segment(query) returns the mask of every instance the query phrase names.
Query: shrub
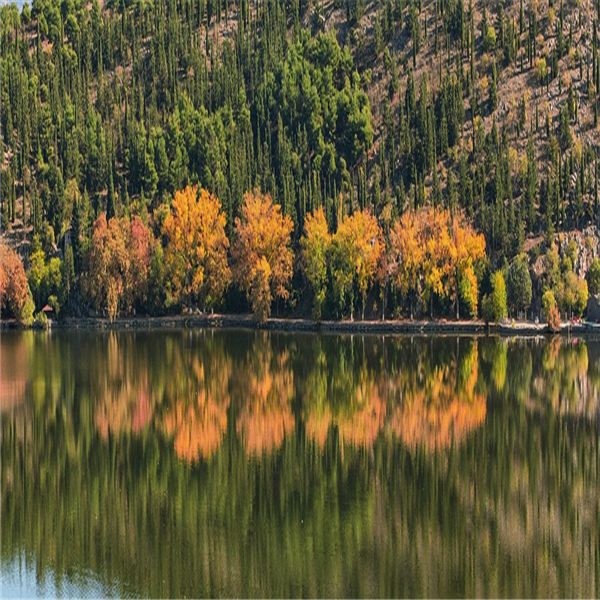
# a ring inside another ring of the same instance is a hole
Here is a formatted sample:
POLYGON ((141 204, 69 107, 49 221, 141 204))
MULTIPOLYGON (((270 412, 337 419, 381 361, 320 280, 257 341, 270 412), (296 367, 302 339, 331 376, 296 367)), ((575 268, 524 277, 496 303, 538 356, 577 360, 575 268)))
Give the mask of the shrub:
POLYGON ((32 325, 33 321, 33 314, 35 309, 35 305, 31 294, 30 292, 17 317, 20 323, 28 327, 32 325))
POLYGON ((546 317, 550 330, 557 333, 560 329, 560 317, 556 300, 554 294, 551 290, 547 290, 542 297, 542 306, 544 314, 546 317))
POLYGON ((488 25, 487 29, 484 34, 484 46, 486 51, 490 51, 494 49, 496 45, 496 33, 494 28, 492 25, 488 25))
POLYGON ((60 304, 56 295, 50 295, 48 299, 48 303, 52 308, 56 317, 58 317, 60 310, 60 304))
POLYGON ((33 327, 37 329, 48 329, 48 320, 46 315, 43 311, 39 311, 35 316, 33 320, 33 327))

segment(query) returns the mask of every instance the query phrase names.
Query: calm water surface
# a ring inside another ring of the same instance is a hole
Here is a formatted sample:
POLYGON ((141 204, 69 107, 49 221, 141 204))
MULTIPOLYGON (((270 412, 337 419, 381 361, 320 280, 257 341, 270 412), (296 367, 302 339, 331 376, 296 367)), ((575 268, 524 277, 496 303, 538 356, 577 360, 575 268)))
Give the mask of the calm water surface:
POLYGON ((600 596, 600 341, 586 340, 289 335, 247 331, 161 331, 153 332, 5 332, 0 340, 1 438, 1 477, 0 596, 206 596, 323 597, 600 596))

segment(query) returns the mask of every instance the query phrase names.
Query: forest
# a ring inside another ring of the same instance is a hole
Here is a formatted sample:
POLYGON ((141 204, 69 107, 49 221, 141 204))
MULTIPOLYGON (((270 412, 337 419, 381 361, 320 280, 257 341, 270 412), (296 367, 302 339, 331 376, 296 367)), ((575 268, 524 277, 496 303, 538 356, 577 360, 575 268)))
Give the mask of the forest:
POLYGON ((0 288, 3 314, 28 323, 45 320, 41 309, 49 303, 56 315, 168 314, 195 309, 254 313, 262 321, 270 314, 323 318, 454 317, 499 321, 507 317, 543 318, 556 328, 561 319, 584 315, 589 295, 600 294, 600 211, 598 195, 599 89, 598 25, 600 1, 576 0, 490 2, 481 0, 287 0, 92 0, 35 0, 19 11, 15 5, 0 7, 0 197, 1 201, 0 288))

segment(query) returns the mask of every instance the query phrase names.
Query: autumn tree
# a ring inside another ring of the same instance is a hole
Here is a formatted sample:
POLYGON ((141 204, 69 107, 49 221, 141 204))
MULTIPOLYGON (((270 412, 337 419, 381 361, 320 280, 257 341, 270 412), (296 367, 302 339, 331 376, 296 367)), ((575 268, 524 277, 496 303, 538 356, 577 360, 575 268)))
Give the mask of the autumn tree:
POLYGON ((23 264, 17 253, 12 248, 0 243, 0 309, 6 309, 18 320, 23 323, 28 324, 31 322, 33 314, 33 303, 29 289, 28 283, 23 264))
POLYGON ((128 255, 125 236, 120 221, 114 218, 107 222, 106 216, 103 212, 94 223, 91 243, 88 258, 88 270, 84 285, 85 290, 93 306, 99 311, 106 311, 112 320, 116 317, 125 286, 125 274, 129 267, 128 255))
POLYGON ((130 313, 136 304, 144 300, 147 289, 149 263, 154 241, 151 233, 138 217, 134 217, 131 221, 125 217, 118 219, 114 217, 107 222, 106 216, 103 212, 94 223, 91 243, 88 258, 88 270, 83 284, 84 290, 93 306, 99 311, 106 311, 111 319, 115 318, 120 309, 130 313))
POLYGON ((596 257, 591 263, 588 270, 587 275, 588 289, 590 294, 594 296, 600 295, 600 259, 596 257))
POLYGON ((457 253, 454 248, 451 234, 450 217, 449 211, 426 207, 418 211, 415 216, 421 232, 419 237, 424 248, 424 253, 421 268, 424 282, 423 299, 425 305, 429 303, 431 317, 433 317, 433 295, 443 298, 451 296, 453 291, 458 292, 458 283, 452 284, 452 275, 459 270, 454 264, 457 253))
POLYGON ((273 298, 285 300, 289 297, 289 288, 292 275, 293 255, 290 245, 290 240, 293 224, 290 218, 282 215, 280 206, 273 203, 269 194, 264 194, 257 189, 244 195, 244 203, 241 209, 241 217, 236 217, 235 222, 236 239, 233 249, 234 269, 233 274, 235 282, 245 292, 255 315, 263 322, 268 316, 273 298))
POLYGON ((449 276, 452 283, 454 301, 456 305, 456 316, 458 320, 460 313, 459 308, 460 298, 466 303, 469 314, 473 317, 477 315, 478 289, 478 284, 474 269, 476 263, 485 257, 485 239, 483 235, 475 232, 470 224, 465 221, 463 215, 455 215, 451 224, 450 265, 449 276))
POLYGON ((476 262, 485 257, 485 241, 483 236, 474 231, 461 214, 452 217, 449 210, 428 207, 424 207, 416 211, 408 211, 395 224, 390 234, 389 264, 391 276, 401 293, 410 298, 410 308, 412 317, 415 300, 422 300, 424 304, 432 303, 434 295, 442 299, 450 299, 456 307, 456 314, 458 319, 461 297, 466 304, 469 314, 474 317, 477 312, 478 284, 475 269, 476 262))
POLYGON ((126 310, 130 311, 137 303, 144 303, 147 297, 149 278, 149 268, 154 248, 155 241, 152 233, 139 216, 133 216, 128 224, 127 219, 123 219, 122 222, 125 228, 128 241, 129 263, 129 270, 126 288, 125 304, 126 310))
POLYGON ((219 200, 205 189, 188 186, 184 189, 175 193, 171 208, 162 225, 162 232, 166 239, 165 258, 168 271, 171 275, 175 298, 191 303, 198 300, 204 309, 212 308, 220 302, 231 279, 227 256, 229 241, 225 232, 226 219, 219 200))
POLYGON ((307 215, 305 222, 305 233, 301 240, 302 253, 304 272, 313 292, 313 318, 319 321, 327 290, 327 258, 331 243, 331 236, 329 232, 323 208, 321 206, 311 214, 307 215))
MULTIPOLYGON (((384 248, 381 238, 381 231, 376 218, 366 209, 357 212, 343 220, 333 238, 332 247, 332 266, 334 285, 340 294, 351 291, 354 281, 361 296, 362 306, 362 317, 364 320, 364 313, 368 288, 374 281, 377 274, 377 266, 384 248)), ((353 318, 353 304, 351 300, 351 318, 353 318)))
POLYGON ((565 272, 564 279, 560 282, 557 300, 563 311, 570 315, 581 316, 585 310, 588 300, 589 295, 587 281, 579 277, 571 270, 565 272))
POLYGON ((542 308, 547 320, 549 329, 554 332, 558 332, 560 329, 560 317, 554 293, 550 290, 546 290, 542 296, 542 308))
POLYGON ((424 257, 424 249, 422 245, 420 228, 414 213, 409 211, 403 214, 401 218, 394 224, 390 234, 390 250, 389 263, 392 280, 403 295, 409 297, 410 315, 412 320, 416 300, 420 295, 423 283, 422 278, 422 265, 424 257))

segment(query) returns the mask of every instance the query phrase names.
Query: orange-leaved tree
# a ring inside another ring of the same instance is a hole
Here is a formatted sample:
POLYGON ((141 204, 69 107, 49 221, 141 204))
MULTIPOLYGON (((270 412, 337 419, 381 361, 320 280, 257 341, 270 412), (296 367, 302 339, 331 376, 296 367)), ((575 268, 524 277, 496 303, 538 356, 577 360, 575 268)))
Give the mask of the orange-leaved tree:
POLYGON ((290 245, 290 240, 293 224, 289 216, 282 215, 280 206, 272 202, 270 195, 261 193, 259 189, 244 194, 244 203, 241 209, 241 217, 236 217, 235 222, 236 239, 233 247, 234 269, 234 280, 246 294, 251 303, 254 314, 263 321, 267 318, 273 298, 279 298, 286 300, 289 296, 289 287, 292 275, 293 255, 290 245))
POLYGON ((120 309, 130 313, 136 303, 143 303, 147 291, 148 269, 154 242, 152 234, 139 218, 134 216, 132 220, 126 217, 119 218, 113 217, 107 222, 105 213, 102 213, 93 225, 92 241, 88 256, 88 269, 84 281, 84 289, 96 310, 106 311, 111 319, 115 318, 120 309))
POLYGON ((124 226, 128 241, 128 248, 130 260, 130 269, 126 283, 125 307, 127 311, 131 310, 137 301, 141 303, 146 300, 148 288, 149 270, 150 261, 154 250, 155 244, 154 236, 147 226, 143 223, 139 216, 133 216, 129 224, 129 230, 127 233, 127 220, 125 219, 124 226))
POLYGON ((472 316, 476 316, 478 290, 474 267, 477 262, 485 257, 485 241, 483 236, 474 231, 461 214, 452 216, 448 210, 424 207, 416 211, 408 211, 395 224, 390 235, 390 247, 389 266, 391 277, 402 293, 410 298, 410 308, 412 317, 415 300, 421 300, 423 304, 432 303, 434 294, 443 299, 448 298, 455 304, 457 319, 459 314, 459 300, 461 296, 472 316))
POLYGON ((204 310, 212 308, 220 302, 231 280, 231 273, 228 263, 227 254, 229 247, 229 241, 225 232, 226 219, 219 200, 205 189, 198 190, 196 186, 187 186, 184 190, 176 191, 170 210, 163 223, 162 232, 166 239, 165 260, 172 279, 175 297, 188 303, 199 301, 204 310))
MULTIPOLYGON (((364 319, 366 296, 369 287, 374 281, 378 273, 378 266, 384 247, 381 237, 381 231, 376 219, 369 210, 365 209, 355 213, 341 222, 336 233, 333 237, 332 252, 332 269, 335 287, 339 296, 346 292, 352 292, 352 285, 356 282, 362 301, 362 318, 364 319)), ((353 318, 353 304, 351 299, 351 317, 353 318)))
POLYGON ((31 320, 33 309, 33 302, 30 298, 30 292, 27 277, 21 260, 16 252, 11 248, 4 244, 0 244, 0 309, 7 308, 17 320, 27 323, 31 320))
POLYGON ((422 230, 420 224, 415 217, 415 213, 410 211, 403 214, 400 219, 396 221, 390 233, 390 249, 388 262, 392 280, 403 295, 409 298, 410 306, 410 315, 412 319, 416 300, 420 298, 424 284, 423 267, 425 252, 422 230))
POLYGON ((321 316, 322 307, 326 298, 327 286, 327 261, 331 240, 323 208, 319 207, 313 213, 306 216, 305 223, 305 233, 301 240, 302 254, 304 272, 313 292, 313 317, 318 320, 321 316))
POLYGON ((421 230, 421 242, 424 246, 424 253, 422 266, 424 281, 423 299, 425 306, 428 302, 430 306, 430 314, 433 318, 433 295, 443 298, 449 296, 449 277, 451 269, 452 241, 450 234, 450 211, 428 207, 423 207, 415 215, 418 226, 421 230))

